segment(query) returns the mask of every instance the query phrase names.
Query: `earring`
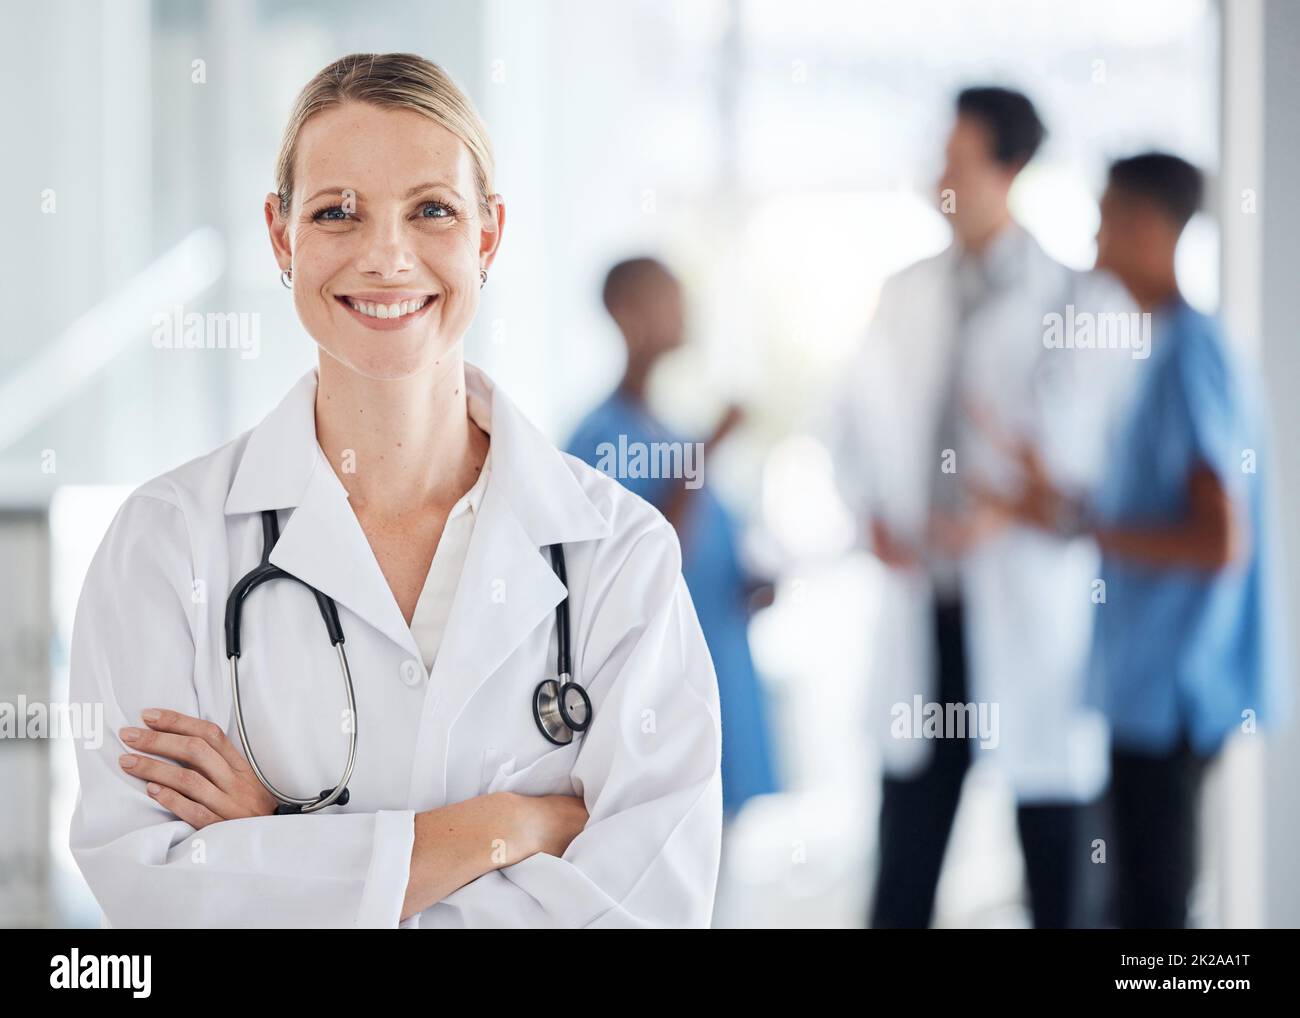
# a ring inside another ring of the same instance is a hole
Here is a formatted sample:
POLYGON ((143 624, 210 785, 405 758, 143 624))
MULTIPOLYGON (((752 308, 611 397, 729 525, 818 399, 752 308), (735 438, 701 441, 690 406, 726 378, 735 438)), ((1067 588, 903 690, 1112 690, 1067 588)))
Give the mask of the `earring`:
POLYGON ((281 271, 280 278, 282 284, 285 288, 292 289, 292 270, 290 269, 281 271))
POLYGON ((488 276, 487 270, 485 268, 481 268, 480 271, 480 289, 486 283, 488 276))

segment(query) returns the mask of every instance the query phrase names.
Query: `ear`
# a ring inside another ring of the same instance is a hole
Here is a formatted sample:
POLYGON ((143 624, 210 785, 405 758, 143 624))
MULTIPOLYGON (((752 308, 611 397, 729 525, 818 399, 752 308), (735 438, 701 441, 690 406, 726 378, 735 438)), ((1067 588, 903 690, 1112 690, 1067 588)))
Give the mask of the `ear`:
POLYGON ((480 233, 480 263, 485 268, 490 268, 499 249, 503 235, 505 222, 505 204, 503 196, 493 193, 488 199, 493 211, 491 221, 485 220, 480 233))
POLYGON ((280 200, 278 194, 272 192, 267 195, 264 205, 264 216, 267 224, 269 236, 276 260, 281 270, 292 268, 292 250, 290 242, 287 218, 282 216, 280 210, 280 200))

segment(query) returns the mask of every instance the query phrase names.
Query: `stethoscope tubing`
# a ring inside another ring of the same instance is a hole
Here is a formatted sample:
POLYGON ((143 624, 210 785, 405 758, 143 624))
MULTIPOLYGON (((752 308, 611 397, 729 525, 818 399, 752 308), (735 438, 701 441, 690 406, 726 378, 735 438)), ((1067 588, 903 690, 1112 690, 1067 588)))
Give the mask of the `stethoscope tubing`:
POLYGON ((347 763, 341 779, 327 795, 308 798, 293 797, 281 791, 267 778, 257 762, 245 724, 239 688, 238 669, 238 658, 235 654, 229 657, 231 680, 238 731, 245 755, 257 778, 272 795, 285 806, 300 807, 296 812, 311 813, 332 805, 347 793, 347 787, 355 766, 358 735, 354 687, 342 641, 335 645, 344 682, 348 704, 349 748, 347 763))
MULTIPOLYGON (((344 646, 344 635, 335 602, 329 596, 268 561, 279 536, 279 523, 275 509, 262 511, 263 547, 260 563, 235 585, 227 600, 225 616, 226 648, 238 733, 245 756, 258 780, 281 804, 276 813, 312 813, 337 803, 346 804, 349 798, 348 785, 355 767, 358 736, 358 724, 354 686, 344 646), (237 663, 242 651, 240 626, 243 603, 257 586, 274 579, 290 579, 303 585, 315 596, 331 642, 337 652, 348 704, 349 746, 347 762, 341 780, 331 789, 323 790, 318 796, 306 798, 291 796, 277 788, 266 776, 255 757, 243 714, 237 663)), ((584 688, 572 679, 569 603, 566 563, 562 544, 550 545, 551 566, 567 592, 556 608, 558 680, 545 680, 535 693, 533 711, 538 728, 550 742, 566 746, 575 734, 585 731, 591 722, 592 708, 584 688), (564 700, 567 691, 579 695, 585 716, 582 720, 573 717, 564 700), (545 700, 549 707, 541 710, 539 698, 545 700)))

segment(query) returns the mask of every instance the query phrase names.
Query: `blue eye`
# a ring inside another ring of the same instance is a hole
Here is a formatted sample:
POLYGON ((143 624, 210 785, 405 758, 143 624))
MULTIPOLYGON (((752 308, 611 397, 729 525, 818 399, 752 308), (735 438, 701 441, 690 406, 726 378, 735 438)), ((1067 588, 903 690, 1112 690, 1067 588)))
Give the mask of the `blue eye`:
MULTIPOLYGON (((455 218, 459 214, 456 208, 444 202, 435 200, 424 203, 419 209, 419 218, 432 219, 448 219, 455 218)), ((334 205, 319 209, 310 216, 313 222, 344 222, 354 217, 352 212, 345 211, 341 205, 334 205)))
POLYGON ((324 208, 315 212, 312 216, 313 221, 330 221, 335 222, 344 221, 349 214, 343 210, 341 206, 336 205, 324 208), (338 212, 338 217, 333 214, 338 212))

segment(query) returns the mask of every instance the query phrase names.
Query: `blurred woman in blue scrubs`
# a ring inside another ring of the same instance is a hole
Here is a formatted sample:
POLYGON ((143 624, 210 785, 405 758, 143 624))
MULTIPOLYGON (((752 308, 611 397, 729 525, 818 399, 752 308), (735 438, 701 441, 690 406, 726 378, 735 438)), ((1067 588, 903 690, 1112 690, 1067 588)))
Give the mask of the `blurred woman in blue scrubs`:
POLYGON ((566 450, 616 478, 625 486, 657 507, 677 530, 682 549, 682 570, 717 672, 722 719, 722 773, 724 812, 731 819, 749 798, 778 790, 766 713, 748 642, 747 629, 751 609, 771 601, 771 585, 754 579, 745 572, 737 552, 738 525, 702 480, 703 462, 740 420, 740 410, 731 407, 708 441, 696 444, 673 432, 653 414, 645 399, 649 374, 660 357, 683 344, 685 331, 682 293, 679 282, 663 264, 651 258, 635 258, 615 264, 606 277, 602 298, 627 344, 627 368, 617 388, 581 422, 566 450), (667 476, 656 467, 670 460, 684 476, 667 476))

